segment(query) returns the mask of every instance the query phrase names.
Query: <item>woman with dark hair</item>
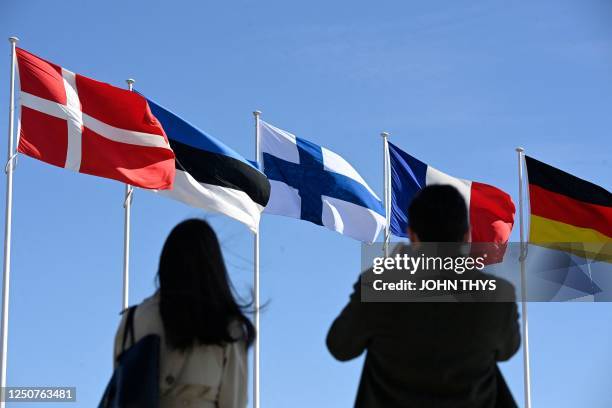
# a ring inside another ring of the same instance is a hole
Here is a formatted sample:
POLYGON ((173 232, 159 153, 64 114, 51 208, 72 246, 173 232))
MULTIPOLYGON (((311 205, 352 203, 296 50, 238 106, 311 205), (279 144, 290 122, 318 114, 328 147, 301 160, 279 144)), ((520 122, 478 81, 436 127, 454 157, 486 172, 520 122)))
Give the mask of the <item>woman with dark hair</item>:
MULTIPOLYGON (((255 335, 254 327, 235 300, 216 234, 207 222, 199 219, 190 219, 177 225, 168 236, 161 253, 158 275, 159 289, 154 295, 144 300, 135 310, 133 324, 136 341, 149 334, 157 334, 161 337, 160 356, 160 407, 189 406, 207 408, 224 408, 245 407, 247 400, 247 349, 251 344, 255 335)), ((125 313, 115 339, 115 361, 122 351, 122 342, 126 318, 125 313)))

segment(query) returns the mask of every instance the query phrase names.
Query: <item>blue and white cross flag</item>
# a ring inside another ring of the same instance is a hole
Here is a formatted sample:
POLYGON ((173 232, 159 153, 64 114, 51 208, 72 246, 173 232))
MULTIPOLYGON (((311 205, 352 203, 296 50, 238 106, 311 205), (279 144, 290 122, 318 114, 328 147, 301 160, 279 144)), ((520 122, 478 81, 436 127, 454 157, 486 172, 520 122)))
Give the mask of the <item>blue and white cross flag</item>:
POLYGON ((260 120, 259 130, 263 169, 270 182, 271 188, 270 198, 264 212, 307 220, 358 240, 369 243, 374 242, 385 224, 385 213, 381 201, 354 168, 338 154, 260 120))

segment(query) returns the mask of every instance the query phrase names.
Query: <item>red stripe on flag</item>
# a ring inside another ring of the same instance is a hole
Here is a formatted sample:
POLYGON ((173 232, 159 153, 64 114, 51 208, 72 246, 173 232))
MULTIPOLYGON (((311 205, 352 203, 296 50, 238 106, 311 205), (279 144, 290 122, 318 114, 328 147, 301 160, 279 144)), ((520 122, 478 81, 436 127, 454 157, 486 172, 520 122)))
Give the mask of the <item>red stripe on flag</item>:
POLYGON ((66 159, 67 149, 67 121, 37 111, 24 106, 21 106, 21 125, 18 151, 34 158, 59 167, 64 167, 66 159))
POLYGON ((502 190, 487 184, 476 182, 472 182, 471 188, 470 209, 471 238, 473 242, 504 243, 508 241, 514 222, 515 206, 510 196, 502 190))
MULTIPOLYGON (((151 112, 145 98, 137 94, 78 75, 75 76, 75 90, 79 100, 67 100, 65 84, 72 84, 72 76, 65 83, 62 76, 62 68, 19 48, 18 57, 22 92, 36 96, 42 100, 34 99, 30 102, 40 112, 26 106, 22 107, 21 124, 22 128, 19 151, 51 164, 64 167, 68 157, 68 167, 85 173, 114 179, 140 187, 152 189, 164 189, 171 188, 175 172, 175 160, 162 127, 151 112), (97 130, 99 134, 86 127, 69 132, 68 122, 81 124, 79 107, 87 117, 83 121, 97 130), (55 114, 66 118, 53 118, 43 112, 49 109, 55 114), (117 143, 112 139, 124 141, 117 143), (98 120, 92 122, 91 117, 98 120), (150 147, 159 145, 164 147, 150 147)), ((67 96, 76 96, 71 88, 67 96)))
POLYGON ((612 208, 585 202, 571 198, 565 195, 550 191, 536 185, 529 184, 531 214, 579 227, 593 229, 611 238, 612 240, 612 208))
POLYGON ((158 121, 151 112, 146 99, 137 93, 115 87, 77 74, 76 83, 83 112, 109 125, 123 129, 159 135, 165 138, 163 129, 158 121))
POLYGON ((21 91, 29 93, 39 97, 63 104, 66 104, 66 94, 63 80, 61 67, 36 56, 20 48, 16 48, 21 91))
POLYGON ((116 142, 99 135, 87 128, 83 128, 82 157, 80 172, 118 180, 126 183, 151 189, 166 189, 171 188, 175 172, 175 161, 173 152, 169 149, 154 147, 147 147, 116 142))

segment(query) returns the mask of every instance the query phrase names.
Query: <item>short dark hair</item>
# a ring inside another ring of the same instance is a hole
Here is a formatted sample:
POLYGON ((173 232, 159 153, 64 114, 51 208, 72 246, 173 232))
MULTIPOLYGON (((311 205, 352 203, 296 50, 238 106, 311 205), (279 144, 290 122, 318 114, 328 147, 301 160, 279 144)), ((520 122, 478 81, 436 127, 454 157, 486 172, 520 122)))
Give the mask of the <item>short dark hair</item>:
POLYGON ((409 226, 422 242, 463 242, 465 234, 469 231, 467 207, 465 200, 456 188, 450 185, 431 185, 422 189, 413 199, 408 209, 409 226))
POLYGON ((189 219, 178 224, 170 233, 163 247, 160 258, 158 275, 160 298, 160 312, 167 342, 171 348, 178 349, 183 351, 196 344, 222 345, 244 339, 249 346, 255 337, 254 327, 243 311, 247 306, 240 305, 235 298, 217 237, 214 231, 206 221, 199 219, 189 219), (242 335, 232 334, 232 326, 242 327, 242 335))

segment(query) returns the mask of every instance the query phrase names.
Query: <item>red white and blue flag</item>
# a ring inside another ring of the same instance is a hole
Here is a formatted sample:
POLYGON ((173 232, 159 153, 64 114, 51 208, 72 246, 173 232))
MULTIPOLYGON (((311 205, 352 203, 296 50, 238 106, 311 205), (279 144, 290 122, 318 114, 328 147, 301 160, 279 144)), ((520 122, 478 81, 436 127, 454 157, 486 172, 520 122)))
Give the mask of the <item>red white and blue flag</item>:
POLYGON ((152 113, 145 98, 135 93, 79 75, 17 47, 17 57, 21 90, 19 98, 21 106, 20 129, 18 151, 29 156, 50 164, 83 173, 117 180, 139 187, 151 189, 168 189, 172 187, 175 174, 175 157, 161 125, 152 113))
POLYGON ((390 230, 393 235, 407 238, 408 220, 408 209, 414 195, 427 185, 440 184, 447 184, 456 187, 465 200, 468 210, 472 242, 479 242, 503 244, 507 242, 514 223, 515 206, 510 196, 502 190, 488 184, 456 178, 442 172, 424 163, 403 151, 389 142, 389 150, 391 166, 392 188, 392 198, 390 230))

